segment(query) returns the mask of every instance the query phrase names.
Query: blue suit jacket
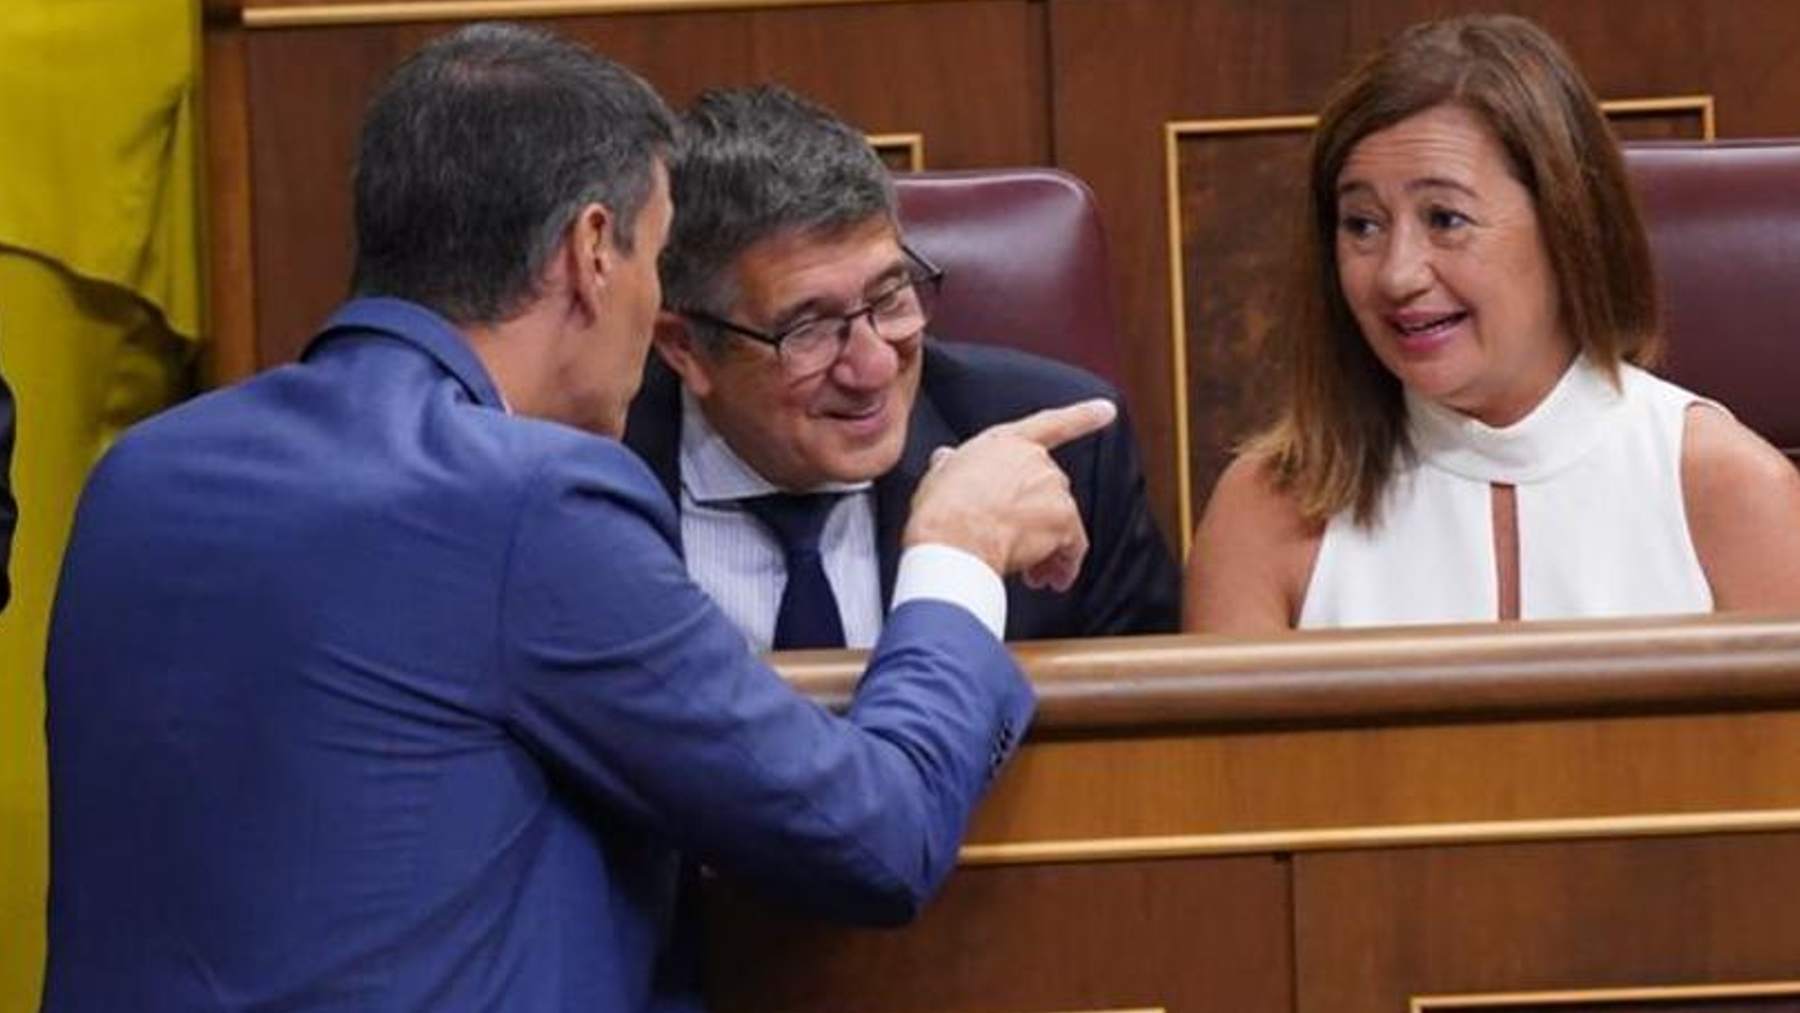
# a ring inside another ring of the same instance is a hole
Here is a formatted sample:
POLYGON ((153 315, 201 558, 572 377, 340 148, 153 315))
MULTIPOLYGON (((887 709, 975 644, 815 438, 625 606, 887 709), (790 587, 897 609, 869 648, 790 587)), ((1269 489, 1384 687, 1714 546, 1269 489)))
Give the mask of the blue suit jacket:
MULTIPOLYGON (((954 445, 988 427, 1045 408, 1102 396, 1121 404, 1120 420, 1098 433, 1066 444, 1053 455, 1066 473, 1092 545, 1076 583, 1067 593, 1029 588, 1020 578, 1007 580, 1007 640, 1175 632, 1180 622, 1180 572, 1151 515, 1131 426, 1116 392, 1093 374, 1048 359, 1000 347, 930 340, 925 346, 920 383, 900 460, 874 483, 878 562, 884 602, 890 598, 910 503, 936 447, 954 445)), ((653 361, 631 412, 625 441, 644 457, 674 500, 679 503, 680 380, 659 361, 653 361)))
POLYGON ((688 1007, 696 992, 676 914, 677 850, 831 915, 879 923, 907 918, 953 865, 968 811, 1029 720, 1030 690, 1003 647, 965 610, 915 601, 893 614, 846 721, 790 691, 684 574, 671 505, 645 466, 619 444, 559 425, 506 415, 478 361, 446 322, 408 302, 362 299, 343 309, 302 361, 170 411, 132 430, 100 464, 83 497, 59 589, 48 666, 52 863, 47 1010, 634 1010, 688 1007))

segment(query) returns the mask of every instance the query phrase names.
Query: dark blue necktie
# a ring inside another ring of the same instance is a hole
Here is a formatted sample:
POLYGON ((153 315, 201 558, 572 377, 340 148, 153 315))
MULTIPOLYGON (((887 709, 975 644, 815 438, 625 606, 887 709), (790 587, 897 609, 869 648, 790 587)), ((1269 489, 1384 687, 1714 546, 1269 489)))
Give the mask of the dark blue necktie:
POLYGON ((838 606, 824 570, 820 550, 820 539, 826 519, 843 494, 797 494, 777 493, 740 500, 743 509, 758 519, 775 537, 785 556, 787 579, 778 609, 773 642, 774 650, 837 647, 845 647, 845 637, 838 606))

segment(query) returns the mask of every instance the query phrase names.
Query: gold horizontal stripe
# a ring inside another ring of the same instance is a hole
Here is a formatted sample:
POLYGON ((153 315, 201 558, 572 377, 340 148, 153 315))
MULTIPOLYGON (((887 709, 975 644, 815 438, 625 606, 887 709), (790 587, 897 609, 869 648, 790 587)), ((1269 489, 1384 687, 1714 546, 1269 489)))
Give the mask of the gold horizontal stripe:
POLYGON ((1701 119, 1703 140, 1710 141, 1716 139, 1716 122, 1714 97, 1708 94, 1602 101, 1601 106, 1604 112, 1611 115, 1632 115, 1678 113, 1698 113, 1701 119))
POLYGON ((919 172, 925 169, 924 152, 924 136, 922 132, 906 132, 902 133, 872 134, 866 137, 870 146, 878 151, 893 150, 905 151, 908 164, 908 172, 919 172))
POLYGON ((1800 982, 1787 981, 1681 986, 1649 986, 1597 989, 1420 996, 1411 999, 1410 1013, 1431 1013, 1438 1010, 1520 1006, 1542 1004, 1612 1004, 1628 1002, 1665 1002, 1692 999, 1716 999, 1800 995, 1800 982))
MULTIPOLYGON (((1172 121, 1166 124, 1167 131, 1175 137, 1218 134, 1309 130, 1317 126, 1318 116, 1310 114, 1294 114, 1251 117, 1203 119, 1172 121)), ((1705 94, 1604 100, 1599 104, 1604 113, 1624 115, 1681 112, 1696 112, 1704 114, 1713 107, 1713 97, 1705 94)))
POLYGON ((627 13, 708 11, 736 9, 858 5, 921 1, 917 0, 422 0, 418 2, 390 2, 328 3, 246 8, 242 13, 243 24, 249 28, 277 28, 342 26, 409 22, 536 18, 627 13))
POLYGON ((1167 133, 1173 137, 1216 134, 1310 130, 1317 125, 1318 119, 1317 115, 1276 115, 1270 116, 1172 121, 1166 124, 1167 133))
POLYGON ((1757 832, 1800 829, 1800 809, 1783 809, 1554 819, 1412 824, 1231 833, 1081 839, 964 845, 959 856, 963 866, 1041 864, 1262 853, 1510 842, 1757 832))
POLYGON ((1674 112, 1700 112, 1713 105, 1713 96, 1704 94, 1608 100, 1600 102, 1605 112, 1624 114, 1674 112))

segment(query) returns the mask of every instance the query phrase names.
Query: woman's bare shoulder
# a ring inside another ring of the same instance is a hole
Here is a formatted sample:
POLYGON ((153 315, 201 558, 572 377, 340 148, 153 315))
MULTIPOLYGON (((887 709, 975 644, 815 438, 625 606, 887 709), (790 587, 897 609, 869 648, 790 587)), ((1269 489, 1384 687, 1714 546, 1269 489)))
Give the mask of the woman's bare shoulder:
POLYGON ((1800 608, 1800 471, 1776 448, 1727 413, 1702 403, 1687 408, 1681 454, 1681 483, 1690 533, 1719 609, 1800 608))
POLYGON ((1272 456, 1251 451, 1234 458, 1218 479, 1198 527, 1188 565, 1186 622, 1189 629, 1223 632, 1267 632, 1291 627, 1325 526, 1304 516, 1294 495, 1280 487, 1272 456))
POLYGON ((1234 536, 1279 542, 1323 530, 1320 525, 1306 521, 1293 494, 1281 487, 1273 455, 1249 451, 1234 458, 1223 471, 1214 488, 1202 520, 1203 528, 1210 519, 1234 536))
POLYGON ((1682 448, 1682 475, 1685 491, 1708 493, 1720 492, 1800 490, 1800 470, 1770 443, 1730 414, 1703 401, 1688 406, 1685 419, 1682 448))

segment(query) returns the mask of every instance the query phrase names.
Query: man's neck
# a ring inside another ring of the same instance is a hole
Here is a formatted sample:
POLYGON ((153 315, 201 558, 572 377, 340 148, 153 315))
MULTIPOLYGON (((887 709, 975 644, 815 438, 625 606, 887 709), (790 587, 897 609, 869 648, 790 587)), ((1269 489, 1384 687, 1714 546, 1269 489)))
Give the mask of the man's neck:
POLYGON ((820 492, 853 492, 870 488, 871 482, 827 482, 802 490, 782 490, 752 467, 711 424, 697 399, 683 386, 680 397, 681 410, 678 464, 681 485, 696 502, 716 502, 740 499, 777 491, 820 492))
POLYGON ((535 334, 519 320, 509 320, 493 324, 458 325, 471 348, 494 384, 502 403, 510 414, 546 417, 534 367, 533 345, 535 334))

